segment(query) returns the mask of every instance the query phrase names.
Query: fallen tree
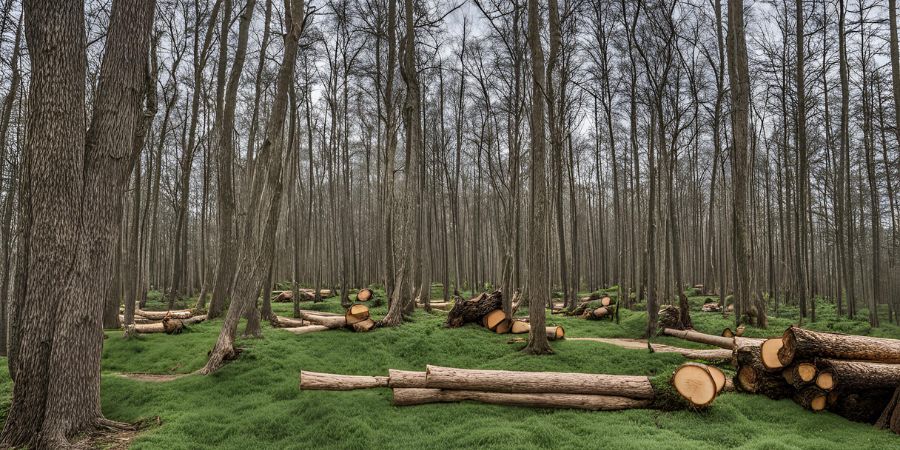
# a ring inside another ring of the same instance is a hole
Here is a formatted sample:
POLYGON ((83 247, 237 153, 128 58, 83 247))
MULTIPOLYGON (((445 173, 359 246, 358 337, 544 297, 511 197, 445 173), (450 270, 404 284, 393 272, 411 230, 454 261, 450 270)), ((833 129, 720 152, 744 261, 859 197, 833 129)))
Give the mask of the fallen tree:
POLYGON ((900 363, 900 340, 892 339, 821 332, 814 331, 792 326, 786 330, 782 337, 783 344, 778 353, 778 358, 781 364, 788 365, 795 359, 833 358, 837 359, 858 360, 896 364, 900 363))
POLYGON ((388 387, 388 377, 380 376, 368 376, 342 375, 304 371, 300 371, 300 390, 349 390, 382 387, 388 387))
MULTIPOLYGON (((818 359, 815 363, 824 373, 830 373, 831 384, 830 388, 846 390, 868 390, 894 388, 900 385, 900 364, 889 364, 860 361, 850 361, 831 359, 818 359)), ((827 383, 828 379, 824 379, 823 384, 827 383)))
POLYGON ((208 317, 205 315, 199 315, 183 319, 165 318, 161 321, 152 323, 139 324, 137 323, 132 326, 134 332, 144 334, 156 333, 177 334, 184 330, 185 326, 204 321, 208 317))
POLYGON ((495 310, 502 309, 502 295, 500 291, 495 291, 489 294, 487 293, 482 293, 471 299, 463 301, 457 301, 449 312, 446 323, 446 326, 453 328, 462 326, 467 323, 474 323, 481 324, 484 316, 495 310))
POLYGON ((177 319, 186 319, 191 317, 194 315, 192 310, 180 310, 158 311, 149 311, 140 309, 136 309, 135 314, 137 316, 152 320, 161 320, 168 316, 169 317, 177 319))
POLYGON ((652 400, 605 395, 565 394, 555 393, 517 393, 453 390, 422 388, 394 388, 392 404, 398 406, 408 406, 442 402, 476 401, 484 403, 501 405, 546 408, 560 408, 581 409, 597 411, 606 411, 641 408, 646 408, 652 405, 652 400))

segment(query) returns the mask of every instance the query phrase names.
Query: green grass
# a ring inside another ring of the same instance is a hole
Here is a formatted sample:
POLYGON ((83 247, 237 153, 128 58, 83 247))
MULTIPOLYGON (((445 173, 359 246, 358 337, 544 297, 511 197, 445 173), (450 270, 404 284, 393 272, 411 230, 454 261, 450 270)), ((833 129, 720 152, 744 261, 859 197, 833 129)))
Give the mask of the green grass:
MULTIPOLYGON (((116 374, 123 372, 186 374, 201 368, 221 326, 221 320, 198 324, 179 336, 147 335, 124 341, 120 331, 108 331, 103 350, 102 407, 107 418, 129 422, 159 417, 161 424, 147 429, 132 443, 135 449, 257 448, 589 448, 646 449, 667 448, 824 449, 893 448, 900 442, 895 435, 827 413, 810 414, 789 400, 772 401, 762 396, 731 393, 721 395, 707 412, 639 410, 604 412, 518 408, 470 403, 392 407, 390 389, 378 389, 343 392, 298 391, 298 376, 300 369, 347 374, 386 375, 389 368, 423 370, 426 364, 471 368, 565 371, 668 376, 684 359, 676 354, 652 354, 593 342, 563 341, 553 343, 554 356, 530 357, 518 352, 522 344, 508 344, 509 335, 496 335, 472 324, 459 329, 444 329, 442 313, 426 314, 418 311, 412 321, 400 327, 363 333, 336 330, 298 336, 263 325, 264 339, 240 339, 237 344, 245 349, 239 358, 211 376, 189 375, 166 383, 135 381, 116 374)), ((568 336, 637 337, 643 332, 645 314, 622 309, 620 324, 549 315, 548 323, 564 325, 568 336)), ((891 326, 869 331, 862 321, 837 320, 824 304, 819 307, 820 320, 810 327, 900 337, 900 330, 891 326)), ((720 313, 693 313, 696 329, 714 334, 733 324, 720 313)), ((783 308, 769 330, 747 329, 750 336, 779 334, 790 322, 790 310, 783 308)), ((0 366, 0 414, 6 415, 11 387, 4 360, 0 366)), ((319 304, 304 302, 302 308, 341 312, 336 297, 319 304)), ((274 304, 277 313, 289 315, 291 304, 274 304)), ((692 345, 672 338, 659 338, 660 342, 692 345)), ((381 317, 387 307, 373 308, 374 316, 381 317)), ((694 297, 691 302, 698 306, 705 297, 694 297)))

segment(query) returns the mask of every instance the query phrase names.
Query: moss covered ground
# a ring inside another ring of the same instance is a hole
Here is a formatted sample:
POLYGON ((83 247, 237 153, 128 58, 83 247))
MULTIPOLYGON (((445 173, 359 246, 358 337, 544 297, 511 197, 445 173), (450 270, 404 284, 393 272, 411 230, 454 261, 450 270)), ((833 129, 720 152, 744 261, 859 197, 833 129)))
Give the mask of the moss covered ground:
MULTIPOLYGON (((761 396, 732 393, 722 394, 706 412, 638 410, 609 412, 533 409, 467 403, 393 407, 388 388, 344 392, 298 391, 298 376, 300 369, 347 374, 386 375, 389 368, 421 370, 428 364, 470 368, 565 371, 666 376, 685 359, 675 354, 654 354, 586 341, 561 341, 552 343, 555 355, 535 357, 520 353, 521 343, 508 343, 510 336, 494 334, 472 324, 455 330, 442 328, 444 314, 417 311, 412 320, 400 327, 364 333, 335 330, 299 336, 264 325, 263 339, 240 339, 241 357, 210 377, 191 374, 202 366, 219 330, 221 319, 195 325, 182 335, 146 335, 126 341, 118 330, 108 330, 102 357, 102 404, 105 415, 114 420, 151 423, 131 444, 134 449, 263 448, 517 448, 614 448, 618 449, 707 448, 780 449, 784 448, 871 449, 900 448, 900 437, 829 413, 812 414, 788 400, 773 401, 761 396), (189 374, 167 382, 140 381, 125 377, 124 373, 189 374)), ((644 329, 645 313, 621 310, 620 324, 550 315, 547 322, 564 326, 571 337, 640 337, 644 329)), ((900 328, 890 325, 871 330, 863 320, 837 319, 833 306, 823 302, 818 305, 819 321, 807 324, 811 328, 900 338, 900 328)), ((695 328, 715 334, 734 322, 718 313, 694 312, 695 328)), ((795 319, 796 310, 781 308, 767 331, 748 327, 747 336, 777 335, 795 319)), ((4 359, 0 365, 0 412, 4 417, 10 400, 11 387, 4 359)), ((304 303, 303 308, 339 312, 337 297, 318 304, 304 303)), ((290 315, 290 304, 275 304, 277 313, 290 315)), ((658 338, 659 342, 700 347, 671 338, 658 338)), ((376 318, 384 314, 385 306, 372 309, 376 318)), ((698 309, 705 297, 690 298, 698 309)), ((149 307, 162 307, 156 300, 149 307)))

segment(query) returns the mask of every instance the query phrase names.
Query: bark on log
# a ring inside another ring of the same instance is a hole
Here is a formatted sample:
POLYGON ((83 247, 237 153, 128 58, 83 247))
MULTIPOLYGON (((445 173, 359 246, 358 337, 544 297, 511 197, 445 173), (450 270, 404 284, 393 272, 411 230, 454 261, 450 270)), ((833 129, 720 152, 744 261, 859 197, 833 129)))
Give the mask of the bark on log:
POLYGON ((490 392, 533 393, 550 393, 612 395, 643 399, 654 399, 654 390, 648 378, 644 376, 610 375, 577 373, 535 372, 525 372, 494 370, 482 370, 450 368, 428 365, 426 369, 426 385, 430 388, 484 391, 490 392))
POLYGON ((384 387, 388 387, 388 377, 382 376, 366 376, 346 375, 301 371, 300 374, 300 382, 299 386, 301 390, 331 390, 338 391, 373 388, 384 387))
POLYGON ((305 334, 317 332, 322 331, 330 330, 331 328, 325 326, 319 325, 305 325, 307 326, 298 327, 282 328, 282 330, 290 332, 296 334, 305 334))
MULTIPOLYGON (((653 352, 666 353, 677 353, 689 359, 698 359, 713 362, 720 362, 731 361, 733 356, 732 351, 724 349, 713 349, 703 350, 682 348, 661 344, 649 344, 653 352)), ((575 341, 590 341, 604 343, 628 349, 644 350, 648 350, 648 344, 646 340, 634 339, 626 339, 573 337, 566 340, 575 341)))
MULTIPOLYGON (((141 334, 160 333, 166 332, 165 326, 162 321, 158 322, 145 324, 134 324, 134 331, 141 334)), ((200 315, 198 316, 194 316, 184 320, 179 319, 182 325, 188 325, 204 321, 208 317, 205 315, 200 315)))
POLYGON ((870 361, 894 364, 900 363, 900 340, 852 335, 818 332, 792 326, 783 335, 783 345, 777 354, 781 364, 788 365, 795 359, 829 358, 870 361))
POLYGON ((851 391, 895 388, 900 385, 900 364, 889 364, 860 361, 850 361, 830 359, 817 359, 815 364, 824 371, 830 371, 833 382, 832 388, 844 391, 851 391))
POLYGON ((776 400, 791 397, 795 391, 793 387, 785 381, 781 374, 773 374, 763 370, 756 369, 749 365, 739 367, 737 374, 734 379, 734 385, 740 390, 750 393, 761 394, 776 400))
POLYGON ((603 306, 596 308, 592 309, 588 308, 582 313, 581 317, 585 319, 592 320, 608 319, 612 319, 614 316, 616 308, 615 306, 603 306))
POLYGON ((565 332, 563 326, 548 326, 545 328, 548 340, 553 341, 563 339, 565 338, 565 332))
POLYGON ((136 309, 135 314, 151 320, 163 320, 167 315, 172 318, 179 319, 186 319, 193 316, 193 312, 190 310, 180 310, 158 311, 149 311, 138 309, 136 309))
POLYGON ((597 411, 605 411, 640 408, 645 408, 651 405, 651 400, 603 395, 569 394, 553 393, 518 393, 431 389, 407 388, 395 388, 393 392, 393 404, 397 406, 407 406, 441 402, 475 401, 492 404, 502 405, 547 408, 560 408, 583 409, 597 411))
POLYGON ((426 388, 426 373, 423 372, 389 369, 388 386, 392 388, 426 388))
POLYGON ((490 330, 494 331, 506 318, 504 311, 501 309, 496 309, 486 314, 482 320, 482 325, 490 330))
POLYGON ((286 318, 288 317, 278 316, 277 315, 270 318, 270 322, 273 327, 280 328, 292 328, 303 327, 311 324, 309 321, 302 319, 286 318))
POLYGON ((492 311, 502 308, 502 295, 500 291, 495 291, 492 293, 483 293, 469 300, 456 302, 448 315, 446 326, 452 328, 459 327, 467 323, 474 323, 481 324, 483 317, 492 311))
POLYGON ((783 369, 782 376, 788 384, 791 384, 794 388, 799 390, 815 382, 818 371, 815 364, 808 362, 800 362, 783 369))
POLYGON ((889 407, 892 396, 892 389, 881 389, 879 390, 870 390, 854 392, 840 391, 833 391, 829 393, 829 397, 834 397, 828 403, 826 408, 830 411, 852 421, 875 424, 878 429, 878 424, 884 410, 889 407))
POLYGON ((808 386, 796 392, 794 396, 794 401, 806 409, 816 412, 824 410, 827 405, 827 393, 815 386, 808 386))
POLYGON ((733 349, 735 346, 735 342, 733 338, 729 338, 702 333, 691 330, 679 330, 671 328, 663 328, 663 334, 694 342, 702 343, 726 349, 733 349))
POLYGON ((305 313, 301 311, 300 318, 306 321, 319 325, 325 326, 332 329, 342 328, 346 326, 347 324, 346 318, 342 316, 324 316, 305 313))

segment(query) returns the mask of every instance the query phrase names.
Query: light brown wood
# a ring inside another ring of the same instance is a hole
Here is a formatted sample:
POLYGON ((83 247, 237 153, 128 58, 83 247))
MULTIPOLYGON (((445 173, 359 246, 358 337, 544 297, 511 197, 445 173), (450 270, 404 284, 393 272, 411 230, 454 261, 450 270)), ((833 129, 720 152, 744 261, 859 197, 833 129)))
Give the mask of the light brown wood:
POLYGON ((830 370, 824 370, 819 372, 816 378, 815 383, 817 387, 824 390, 829 391, 833 389, 835 384, 833 376, 830 370))
POLYGON ((511 334, 522 334, 530 332, 530 324, 519 320, 513 320, 510 330, 511 334))
POLYGON ((669 328, 663 328, 663 334, 694 342, 702 343, 726 349, 733 349, 735 345, 734 339, 725 337, 706 334, 690 330, 680 330, 669 328))
POLYGON ((426 388, 426 373, 424 372, 389 369, 388 386, 394 388, 426 388))
POLYGON ((276 315, 269 319, 273 327, 280 328, 293 328, 302 327, 312 324, 308 321, 303 319, 297 319, 280 316, 276 315))
POLYGON ((715 379, 708 366, 696 363, 685 363, 678 367, 675 371, 672 377, 671 383, 678 393, 686 400, 696 407, 705 407, 711 404, 717 395, 720 389, 715 379))
POLYGON ((717 393, 721 393, 725 387, 727 383, 727 378, 725 374, 722 370, 717 367, 713 366, 706 366, 713 378, 716 384, 717 389, 717 393))
POLYGON ((345 320, 347 325, 354 325, 358 323, 369 319, 369 310, 367 306, 359 304, 355 304, 350 306, 347 310, 345 314, 345 320))
MULTIPOLYGON (((731 361, 733 357, 732 351, 724 349, 689 349, 654 343, 649 345, 654 352, 665 353, 677 353, 689 359, 699 359, 714 362, 718 362, 731 361)), ((590 341, 613 345, 623 348, 641 350, 648 350, 648 344, 646 340, 637 339, 615 338, 570 337, 566 337, 566 341, 590 341)))
MULTIPOLYGON (((832 384, 831 388, 836 388, 845 391, 884 389, 890 389, 900 386, 900 364, 890 364, 862 361, 851 361, 832 359, 818 359, 815 364, 825 372, 830 373, 832 384)), ((827 384, 828 378, 821 380, 827 384)), ((823 386, 818 386, 823 389, 829 389, 823 386)))
POLYGON ((512 321, 504 319, 501 323, 497 325, 497 327, 493 330, 498 334, 504 334, 509 333, 510 329, 512 325, 512 321))
POLYGON ((426 369, 426 383, 429 388, 485 391, 490 392, 539 393, 558 393, 626 396, 633 398, 652 399, 655 393, 648 378, 644 376, 590 374, 584 373, 542 372, 527 372, 496 370, 459 369, 428 365, 426 369))
POLYGON ((761 361, 764 367, 768 370, 773 371, 782 369, 784 365, 780 360, 778 356, 779 352, 783 345, 783 342, 781 338, 766 339, 760 347, 760 351, 761 361))
POLYGON ((341 328, 347 325, 347 321, 345 317, 341 316, 327 316, 310 314, 301 312, 300 317, 302 319, 315 324, 325 326, 332 329, 341 328))
POLYGON ((366 332, 372 330, 376 325, 375 321, 370 318, 366 318, 368 319, 352 324, 351 327, 355 332, 366 332))
POLYGON ((361 389, 384 387, 388 387, 388 377, 382 376, 368 376, 346 375, 301 371, 300 374, 300 384, 299 386, 301 390, 333 390, 337 391, 361 389))
POLYGON ((794 396, 794 401, 805 408, 815 412, 821 411, 825 409, 827 400, 827 394, 816 386, 809 386, 798 391, 794 396))
POLYGON ((483 319, 483 323, 484 327, 489 329, 493 331, 499 324, 503 322, 506 318, 505 314, 502 309, 497 309, 486 314, 483 319))
POLYGON ((557 340, 564 339, 565 335, 565 332, 562 326, 546 326, 546 332, 548 339, 552 341, 557 340))
POLYGON ((625 397, 602 395, 568 394, 554 393, 518 393, 431 389, 405 388, 395 388, 393 392, 393 404, 397 406, 407 406, 441 402, 475 401, 500 405, 547 408, 561 408, 582 409, 598 411, 606 411, 649 407, 653 401, 646 399, 636 399, 625 397))
POLYGON ((281 328, 282 330, 290 332, 298 335, 312 333, 322 331, 330 330, 331 328, 325 326, 319 325, 305 325, 307 326, 297 327, 281 328))
POLYGON ((609 306, 615 303, 614 302, 609 296, 603 296, 605 297, 601 298, 600 303, 603 306, 609 306))
POLYGON ((158 311, 150 311, 137 309, 134 314, 152 320, 161 320, 167 316, 177 319, 185 319, 190 318, 194 313, 190 310, 180 310, 158 311))
POLYGON ((365 302, 370 300, 372 299, 374 294, 373 291, 367 288, 362 288, 357 294, 357 300, 361 302, 365 302))

